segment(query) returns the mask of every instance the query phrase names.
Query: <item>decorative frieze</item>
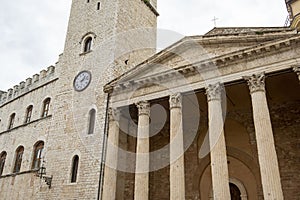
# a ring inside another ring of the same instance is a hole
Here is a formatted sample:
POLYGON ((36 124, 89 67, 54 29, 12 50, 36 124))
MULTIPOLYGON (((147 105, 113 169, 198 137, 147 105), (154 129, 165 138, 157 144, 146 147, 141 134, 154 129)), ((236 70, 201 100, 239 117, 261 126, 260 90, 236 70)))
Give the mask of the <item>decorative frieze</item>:
POLYGON ((256 92, 261 91, 265 92, 265 76, 264 72, 262 73, 256 74, 250 75, 252 76, 248 76, 242 77, 246 80, 250 90, 250 93, 252 93, 256 92))
POLYGON ((170 102, 170 109, 175 108, 181 108, 182 106, 182 95, 179 93, 174 94, 170 95, 169 104, 170 102))
POLYGON ((136 104, 136 105, 138 109, 139 116, 141 115, 145 115, 150 116, 150 103, 146 101, 141 101, 137 103, 136 104))
POLYGON ((206 88, 206 93, 208 101, 219 100, 221 100, 221 96, 223 88, 220 83, 215 83, 217 84, 209 84, 206 88))

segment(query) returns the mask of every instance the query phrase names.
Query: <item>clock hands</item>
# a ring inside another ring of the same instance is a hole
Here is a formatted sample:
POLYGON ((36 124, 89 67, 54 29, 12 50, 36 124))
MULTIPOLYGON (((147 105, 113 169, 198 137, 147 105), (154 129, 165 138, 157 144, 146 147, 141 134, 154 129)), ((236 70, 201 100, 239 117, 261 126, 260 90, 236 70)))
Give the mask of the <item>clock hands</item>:
POLYGON ((89 84, 91 80, 91 77, 90 72, 82 71, 84 72, 79 73, 79 74, 76 78, 75 76, 74 86, 75 90, 80 91, 84 90, 89 84))
POLYGON ((83 77, 80 81, 82 84, 83 81, 88 79, 88 76, 87 75, 83 75, 83 77))

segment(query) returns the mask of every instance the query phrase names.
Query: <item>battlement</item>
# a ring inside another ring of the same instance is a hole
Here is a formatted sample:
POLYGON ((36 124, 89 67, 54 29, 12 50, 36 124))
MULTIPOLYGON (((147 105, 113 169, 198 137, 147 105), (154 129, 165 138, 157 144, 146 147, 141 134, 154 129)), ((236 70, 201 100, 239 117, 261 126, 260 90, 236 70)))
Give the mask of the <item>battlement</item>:
POLYGON ((49 66, 46 71, 44 68, 39 74, 36 74, 31 77, 26 79, 26 80, 19 83, 19 85, 15 85, 14 87, 7 90, 7 92, 1 91, 0 89, 0 105, 2 105, 26 93, 36 88, 37 88, 51 80, 55 75, 55 67, 53 66, 49 66))

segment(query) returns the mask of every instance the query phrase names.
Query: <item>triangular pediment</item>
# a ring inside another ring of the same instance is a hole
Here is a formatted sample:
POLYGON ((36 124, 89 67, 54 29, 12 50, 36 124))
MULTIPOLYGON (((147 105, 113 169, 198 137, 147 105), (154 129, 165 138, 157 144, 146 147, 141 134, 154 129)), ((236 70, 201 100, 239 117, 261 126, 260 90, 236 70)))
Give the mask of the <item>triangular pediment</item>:
MULTIPOLYGON (((104 87, 113 87, 118 84, 146 79, 150 77, 160 76, 160 74, 166 74, 172 72, 172 70, 204 61, 213 60, 220 58, 223 63, 226 60, 220 57, 231 56, 236 57, 239 52, 244 53, 244 51, 251 52, 251 49, 256 49, 273 42, 281 41, 295 35, 295 30, 287 28, 265 28, 267 29, 259 28, 255 28, 251 29, 245 29, 251 32, 247 34, 245 30, 241 29, 239 34, 237 29, 234 29, 233 34, 224 34, 229 29, 223 30, 211 30, 208 34, 201 36, 194 36, 186 37, 151 57, 145 61, 136 66, 108 84, 104 87)), ((243 55, 240 55, 239 58, 243 58, 243 55)))

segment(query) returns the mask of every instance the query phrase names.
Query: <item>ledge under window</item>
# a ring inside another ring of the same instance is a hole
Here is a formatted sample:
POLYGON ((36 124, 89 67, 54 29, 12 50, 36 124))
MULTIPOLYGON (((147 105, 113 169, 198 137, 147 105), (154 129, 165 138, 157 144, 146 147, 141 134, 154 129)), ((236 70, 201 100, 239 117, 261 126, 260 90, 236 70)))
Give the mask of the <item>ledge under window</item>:
POLYGON ((38 169, 34 169, 32 170, 25 171, 14 173, 8 174, 0 176, 0 179, 10 177, 15 177, 15 176, 24 174, 37 173, 38 171, 38 169))
POLYGON ((90 50, 79 54, 79 56, 82 56, 92 52, 92 50, 90 50))
POLYGON ((52 117, 52 115, 48 115, 48 116, 41 118, 38 119, 30 122, 28 123, 23 124, 10 129, 2 132, 0 132, 0 135, 11 132, 22 127, 24 127, 31 124, 38 122, 42 120, 47 119, 52 117))

